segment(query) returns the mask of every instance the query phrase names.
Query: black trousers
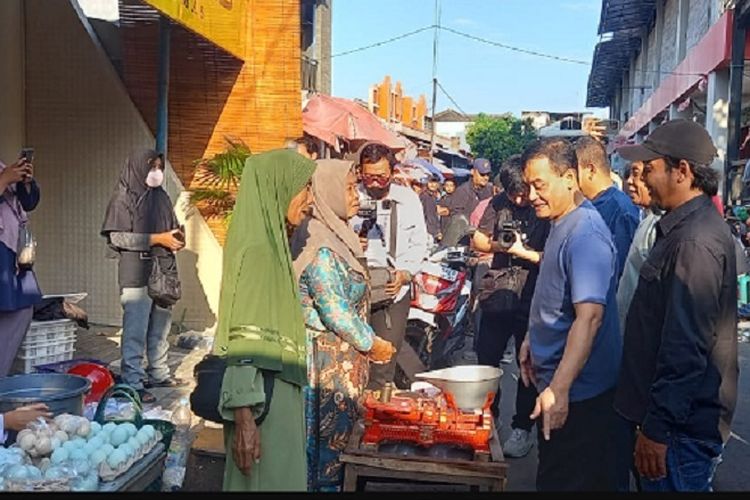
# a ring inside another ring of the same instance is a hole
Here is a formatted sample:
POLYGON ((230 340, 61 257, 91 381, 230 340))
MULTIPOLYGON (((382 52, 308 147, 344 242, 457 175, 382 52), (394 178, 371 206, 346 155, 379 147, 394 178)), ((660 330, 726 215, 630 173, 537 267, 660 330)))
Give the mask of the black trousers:
POLYGON ((609 390, 601 395, 585 400, 569 404, 569 411, 566 422, 562 428, 551 432, 550 440, 546 441, 543 436, 541 421, 538 427, 538 465, 536 485, 538 491, 617 491, 616 468, 617 454, 620 450, 615 444, 618 431, 617 416, 613 407, 614 390, 609 390))
POLYGON ((371 318, 371 325, 376 335, 392 343, 396 349, 391 361, 385 364, 370 364, 370 377, 368 388, 374 390, 382 389, 385 383, 394 381, 396 366, 396 359, 404 340, 411 301, 411 296, 407 293, 404 298, 388 307, 373 312, 371 318))
MULTIPOLYGON (((497 367, 511 338, 515 339, 517 364, 521 345, 525 337, 528 326, 528 315, 520 311, 505 313, 490 313, 486 311, 482 311, 479 336, 476 349, 479 364, 497 367)), ((515 414, 511 424, 512 428, 530 431, 535 423, 529 418, 535 407, 537 395, 536 389, 533 385, 525 386, 519 376, 517 387, 515 406, 515 414)), ((499 404, 501 396, 501 391, 499 386, 491 408, 495 417, 499 416, 499 404)))

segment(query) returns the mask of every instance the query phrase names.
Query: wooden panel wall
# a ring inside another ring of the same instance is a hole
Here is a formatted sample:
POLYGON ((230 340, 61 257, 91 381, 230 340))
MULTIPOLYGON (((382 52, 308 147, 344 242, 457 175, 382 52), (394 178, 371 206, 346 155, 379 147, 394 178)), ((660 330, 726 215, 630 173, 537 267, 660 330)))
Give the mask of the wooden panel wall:
MULTIPOLYGON (((227 137, 245 141, 255 153, 281 147, 286 138, 301 135, 300 12, 299 0, 247 0, 250 7, 248 43, 244 59, 238 59, 211 44, 199 36, 173 23, 171 45, 168 157, 187 189, 196 188, 194 161, 225 149, 227 137)), ((152 16, 145 15, 144 4, 139 0, 120 0, 123 40, 123 78, 131 96, 151 128, 155 133, 157 87, 158 22, 154 11, 152 16)), ((209 218, 208 222, 219 241, 223 242, 225 229, 221 221, 209 218)))

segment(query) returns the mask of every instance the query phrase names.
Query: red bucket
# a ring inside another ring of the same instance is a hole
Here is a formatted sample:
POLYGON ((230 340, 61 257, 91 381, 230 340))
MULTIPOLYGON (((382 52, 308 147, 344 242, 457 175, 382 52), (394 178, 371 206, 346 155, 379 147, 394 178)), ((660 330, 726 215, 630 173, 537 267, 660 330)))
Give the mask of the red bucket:
POLYGON ((91 390, 85 398, 85 404, 99 401, 105 392, 114 385, 114 379, 110 371, 105 367, 95 363, 86 362, 82 362, 70 368, 66 373, 82 376, 90 380, 92 384, 91 390))

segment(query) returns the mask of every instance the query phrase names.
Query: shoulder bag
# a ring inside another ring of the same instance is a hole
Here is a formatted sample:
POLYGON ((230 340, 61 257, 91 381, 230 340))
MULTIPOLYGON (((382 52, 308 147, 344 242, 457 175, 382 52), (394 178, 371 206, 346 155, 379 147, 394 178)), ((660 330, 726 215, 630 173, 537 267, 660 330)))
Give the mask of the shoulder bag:
MULTIPOLYGON (((190 396, 191 411, 200 417, 215 423, 225 423, 219 411, 219 404, 224 374, 227 366, 227 357, 208 354, 194 367, 194 374, 196 385, 190 396)), ((263 411, 255 420, 256 425, 260 426, 266 417, 270 409, 274 386, 275 376, 273 372, 266 370, 261 370, 263 377, 265 400, 265 405, 263 411)))
POLYGON ((168 252, 165 256, 159 252, 152 252, 152 267, 148 282, 148 295, 159 307, 168 308, 176 304, 181 297, 181 285, 178 273, 175 254, 168 252))

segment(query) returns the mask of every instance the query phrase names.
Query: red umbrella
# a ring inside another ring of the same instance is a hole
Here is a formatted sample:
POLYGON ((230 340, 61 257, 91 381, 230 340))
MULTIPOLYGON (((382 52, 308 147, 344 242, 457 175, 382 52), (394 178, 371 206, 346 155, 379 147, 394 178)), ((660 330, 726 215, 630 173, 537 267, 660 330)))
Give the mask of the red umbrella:
POLYGON ((403 149, 404 145, 397 134, 387 129, 373 113, 351 100, 318 94, 309 99, 303 111, 303 126, 306 133, 320 139, 338 149, 338 139, 375 141, 383 143, 393 149, 403 149))

